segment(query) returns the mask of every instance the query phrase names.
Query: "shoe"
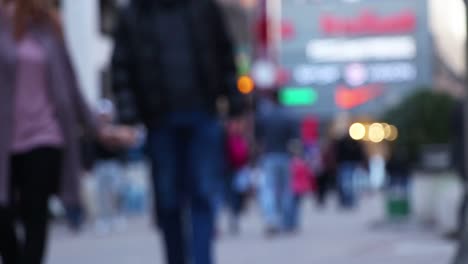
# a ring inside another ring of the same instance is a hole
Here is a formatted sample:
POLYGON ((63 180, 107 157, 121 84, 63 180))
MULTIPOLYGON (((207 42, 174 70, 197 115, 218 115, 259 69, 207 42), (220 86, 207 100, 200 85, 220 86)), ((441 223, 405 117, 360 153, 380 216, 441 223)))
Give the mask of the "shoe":
POLYGON ((450 232, 449 232, 443 235, 443 237, 447 240, 452 241, 456 241, 460 240, 461 236, 461 233, 458 231, 452 231, 450 232))
POLYGON ((299 233, 299 227, 296 225, 292 226, 285 227, 284 230, 283 228, 284 233, 289 234, 295 234, 299 233))

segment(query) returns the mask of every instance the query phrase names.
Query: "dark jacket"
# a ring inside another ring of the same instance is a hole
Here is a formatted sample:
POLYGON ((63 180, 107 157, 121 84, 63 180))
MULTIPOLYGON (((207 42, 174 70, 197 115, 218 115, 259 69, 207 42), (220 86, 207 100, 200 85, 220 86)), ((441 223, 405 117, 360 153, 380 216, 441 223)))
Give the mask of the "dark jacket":
POLYGON ((346 136, 336 141, 336 151, 335 149, 337 163, 340 164, 348 162, 365 162, 365 156, 363 148, 359 142, 354 140, 350 136, 346 136))
POLYGON ((397 177, 407 177, 410 175, 411 171, 411 165, 408 150, 405 146, 397 144, 393 147, 390 159, 388 160, 386 165, 386 169, 390 176, 397 177))
MULTIPOLYGON (((158 47, 160 43, 157 34, 154 29, 155 16, 165 8, 170 8, 169 5, 182 4, 187 5, 192 42, 195 65, 206 110, 215 113, 216 109, 216 100, 222 97, 228 98, 231 112, 237 112, 242 106, 242 97, 236 86, 236 71, 234 61, 233 47, 224 25, 220 10, 212 0, 179 0, 168 1, 158 0, 154 1, 142 0, 137 0, 122 11, 115 34, 115 48, 112 61, 113 78, 113 87, 117 100, 120 121, 124 123, 134 123, 142 120, 147 126, 153 126, 157 120, 167 114, 170 108, 166 92, 172 87, 163 87, 162 68, 158 47)), ((184 78, 182 72, 180 77, 184 78)))
POLYGON ((264 153, 289 153, 288 144, 294 139, 299 137, 299 135, 296 122, 290 117, 285 109, 273 103, 265 102, 265 109, 263 113, 261 110, 257 113, 256 134, 256 138, 264 153))

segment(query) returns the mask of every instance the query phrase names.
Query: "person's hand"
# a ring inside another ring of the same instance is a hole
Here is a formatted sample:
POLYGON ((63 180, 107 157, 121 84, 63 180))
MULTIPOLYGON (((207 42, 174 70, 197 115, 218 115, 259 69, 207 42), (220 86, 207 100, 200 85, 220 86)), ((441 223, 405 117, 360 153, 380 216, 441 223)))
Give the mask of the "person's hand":
POLYGON ((99 140, 104 144, 108 146, 113 148, 126 147, 130 147, 136 144, 137 140, 137 130, 132 127, 128 126, 118 125, 104 125, 99 132, 99 140))
POLYGON ((114 135, 116 139, 118 144, 125 147, 130 147, 136 144, 137 142, 137 131, 135 128, 127 126, 117 126, 114 131, 114 135))
POLYGON ((119 144, 119 140, 117 136, 116 135, 116 131, 114 126, 109 124, 106 124, 101 127, 98 132, 98 140, 103 144, 109 147, 115 147, 119 144))

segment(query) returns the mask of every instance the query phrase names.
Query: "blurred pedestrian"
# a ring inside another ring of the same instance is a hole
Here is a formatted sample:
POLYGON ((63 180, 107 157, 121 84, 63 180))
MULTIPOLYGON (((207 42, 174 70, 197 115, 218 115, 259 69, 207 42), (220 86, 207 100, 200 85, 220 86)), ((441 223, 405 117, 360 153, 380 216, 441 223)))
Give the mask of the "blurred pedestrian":
POLYGON ((65 204, 75 204, 78 199, 78 192, 80 168, 79 159, 79 138, 81 130, 89 135, 98 135, 111 141, 111 135, 103 129, 99 130, 97 124, 80 93, 70 59, 65 44, 60 20, 57 13, 47 0, 11 0, 0 3, 0 173, 0 253, 3 264, 42 264, 45 250, 48 231, 48 199, 55 193, 59 194, 65 204), (16 232, 16 219, 20 220, 24 236, 19 236, 16 232))
POLYGON ((287 220, 287 207, 292 195, 290 184, 291 179, 289 166, 290 162, 290 156, 288 148, 288 144, 297 137, 297 131, 295 122, 289 117, 287 111, 278 104, 278 92, 275 91, 271 97, 263 99, 259 114, 257 121, 256 135, 258 143, 261 149, 261 163, 263 168, 264 176, 261 180, 258 193, 261 207, 266 221, 266 235, 274 235, 283 230, 284 230, 287 220))
POLYGON ((231 112, 237 112, 241 101, 241 96, 236 87, 236 73, 232 44, 228 36, 220 9, 213 0, 136 0, 123 10, 115 34, 115 48, 113 58, 113 85, 117 99, 121 123, 135 123, 142 121, 148 128, 148 148, 152 165, 156 200, 157 222, 163 233, 167 262, 171 264, 191 263, 198 264, 213 264, 214 212, 223 174, 224 152, 223 127, 216 113, 217 100, 223 97, 229 99, 231 112))
MULTIPOLYGON (((123 210, 123 193, 126 183, 123 164, 124 160, 124 154, 126 150, 123 146, 111 146, 104 144, 97 140, 94 145, 94 164, 92 173, 96 180, 97 185, 98 211, 97 219, 95 225, 97 234, 107 234, 113 230, 119 231, 125 228, 126 222, 123 210)), ((114 121, 115 110, 112 101, 103 98, 99 103, 97 113, 100 123, 105 124, 112 125, 114 121)), ((130 138, 134 135, 128 135, 130 138)))
POLYGON ((251 187, 250 169, 248 168, 250 156, 250 152, 249 143, 245 135, 246 131, 245 121, 243 117, 239 117, 229 121, 228 125, 227 134, 228 173, 227 186, 226 191, 227 201, 230 213, 230 229, 231 233, 236 234, 239 232, 239 218, 245 206, 246 199, 251 187))
POLYGON ((140 125, 135 131, 136 141, 134 145, 124 153, 124 168, 126 179, 122 199, 124 214, 133 216, 142 214, 147 211, 149 202, 148 198, 149 198, 148 194, 150 191, 151 185, 149 182, 150 178, 145 154, 146 140, 146 130, 144 126, 140 125))
POLYGON ((328 139, 321 149, 321 159, 322 163, 321 169, 317 175, 317 188, 316 195, 317 203, 319 207, 323 207, 326 205, 327 197, 330 191, 331 190, 336 187, 336 160, 335 147, 335 143, 332 139, 328 139))
POLYGON ((329 182, 328 167, 330 165, 323 152, 327 155, 330 154, 329 149, 321 145, 320 138, 320 123, 317 117, 308 115, 302 122, 301 129, 301 138, 304 147, 303 151, 303 155, 313 175, 314 186, 316 199, 319 206, 323 206, 325 202, 325 197, 329 182))
POLYGON ((452 239, 459 239, 464 231, 465 230, 468 210, 468 183, 466 171, 465 166, 465 142, 466 134, 465 136, 464 111, 464 106, 463 102, 457 102, 454 107, 452 111, 451 127, 452 137, 452 156, 452 163, 460 179, 462 185, 463 195, 461 200, 459 209, 458 214, 458 223, 457 230, 455 230, 446 236, 452 239))
POLYGON ((337 126, 338 138, 335 143, 335 150, 337 169, 337 185, 340 205, 344 209, 351 209, 355 207, 357 202, 356 183, 355 173, 359 166, 363 165, 365 161, 365 154, 362 145, 357 141, 351 138, 348 132, 348 129, 351 122, 349 117, 346 113, 339 117, 337 126))
POLYGON ((304 157, 304 148, 303 143, 299 140, 290 143, 290 148, 292 155, 290 166, 291 176, 291 182, 290 186, 293 195, 289 197, 289 201, 286 209, 287 211, 285 227, 287 231, 292 232, 297 231, 299 222, 300 212, 300 206, 302 198, 316 188, 315 176, 310 165, 304 157))

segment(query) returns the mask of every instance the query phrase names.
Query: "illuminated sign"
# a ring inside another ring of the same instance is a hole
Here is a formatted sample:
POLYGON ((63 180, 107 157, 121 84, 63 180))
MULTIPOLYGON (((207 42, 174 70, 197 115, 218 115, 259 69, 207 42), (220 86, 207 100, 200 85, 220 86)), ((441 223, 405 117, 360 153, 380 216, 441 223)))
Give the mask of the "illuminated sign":
POLYGON ((350 88, 343 86, 338 87, 335 94, 335 101, 338 106, 343 109, 351 109, 365 104, 378 97, 382 95, 383 91, 381 85, 370 85, 366 86, 363 86, 355 88, 350 88))
POLYGON ((410 33, 416 29, 417 20, 415 14, 411 11, 405 11, 387 16, 382 16, 370 10, 365 10, 360 13, 360 15, 354 18, 347 18, 328 14, 321 16, 320 23, 322 32, 328 35, 341 35, 345 34, 360 35, 391 34, 410 33))
POLYGON ((286 87, 280 90, 279 99, 280 103, 286 106, 309 106, 314 104, 318 100, 318 95, 316 91, 311 87, 286 87))
POLYGON ((354 63, 346 66, 344 70, 343 77, 346 84, 353 86, 358 86, 369 83, 399 83, 412 82, 417 79, 417 70, 415 65, 409 62, 388 62, 386 63, 364 64, 358 63, 354 63))
POLYGON ((298 84, 304 86, 308 85, 321 86, 332 85, 342 81, 351 86, 358 86, 369 83, 403 83, 415 81, 418 77, 418 72, 415 64, 410 62, 384 62, 380 63, 353 63, 341 66, 336 64, 325 64, 321 65, 311 64, 303 64, 299 65, 293 69, 293 81, 298 84))
POLYGON ((383 63, 371 64, 368 66, 370 78, 369 77, 369 82, 376 83, 405 83, 416 81, 418 76, 418 72, 417 67, 413 63, 407 62, 389 62, 387 63, 383 63))
POLYGON ((403 60, 415 58, 417 53, 416 42, 411 36, 383 36, 379 37, 370 37, 354 39, 336 38, 338 39, 315 39, 310 41, 306 47, 306 53, 308 58, 313 61, 320 62, 347 62, 352 61, 385 60, 403 60))
POLYGON ((428 23, 428 0, 360 0, 352 3, 337 0, 304 1, 288 0, 281 0, 281 25, 278 29, 282 38, 279 47, 279 63, 289 75, 283 85, 287 87, 312 87, 320 97, 313 105, 301 108, 295 107, 290 110, 303 114, 320 115, 326 117, 332 116, 343 109, 368 115, 378 115, 419 87, 430 87, 432 83, 432 60, 433 56, 431 36, 428 23))
POLYGON ((324 65, 325 66, 303 64, 296 67, 293 71, 293 77, 296 82, 301 85, 309 85, 313 84, 318 85, 326 85, 336 83, 340 79, 341 75, 340 69, 338 66, 324 65))
POLYGON ((358 86, 362 85, 368 81, 369 79, 369 75, 368 71, 364 65, 359 63, 355 63, 348 65, 345 69, 344 78, 347 83, 353 86, 358 86))

